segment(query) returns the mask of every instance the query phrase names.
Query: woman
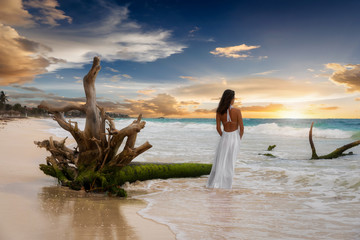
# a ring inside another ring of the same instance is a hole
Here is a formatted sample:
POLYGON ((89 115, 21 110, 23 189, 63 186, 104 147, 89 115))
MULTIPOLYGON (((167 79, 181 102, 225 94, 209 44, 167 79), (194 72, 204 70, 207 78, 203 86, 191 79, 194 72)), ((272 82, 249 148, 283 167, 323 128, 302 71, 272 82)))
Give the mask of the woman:
POLYGON ((206 186, 209 188, 224 188, 231 189, 234 172, 234 167, 237 155, 240 145, 240 140, 243 136, 244 130, 242 115, 240 109, 232 107, 235 100, 235 91, 227 89, 224 92, 218 106, 216 113, 216 128, 221 138, 217 148, 214 161, 210 175, 206 186), (224 131, 221 130, 221 123, 222 123, 224 131))

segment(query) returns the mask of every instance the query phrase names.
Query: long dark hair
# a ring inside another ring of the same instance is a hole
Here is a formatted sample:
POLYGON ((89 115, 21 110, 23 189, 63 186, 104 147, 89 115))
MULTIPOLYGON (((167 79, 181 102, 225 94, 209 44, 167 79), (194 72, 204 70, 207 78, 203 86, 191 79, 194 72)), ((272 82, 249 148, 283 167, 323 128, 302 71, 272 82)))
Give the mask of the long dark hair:
POLYGON ((228 89, 224 91, 220 101, 217 109, 216 112, 222 114, 226 113, 227 110, 230 106, 231 102, 234 98, 235 96, 235 92, 232 90, 228 89))

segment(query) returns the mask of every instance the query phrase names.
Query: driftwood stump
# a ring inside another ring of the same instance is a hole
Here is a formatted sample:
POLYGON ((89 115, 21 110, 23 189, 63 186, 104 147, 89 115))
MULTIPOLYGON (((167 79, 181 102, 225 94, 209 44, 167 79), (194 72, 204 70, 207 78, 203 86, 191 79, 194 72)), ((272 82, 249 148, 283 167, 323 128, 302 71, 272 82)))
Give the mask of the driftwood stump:
POLYGON ((136 157, 153 146, 147 142, 135 148, 135 143, 138 132, 144 128, 145 124, 140 113, 136 120, 128 126, 120 130, 116 130, 113 119, 106 114, 104 109, 98 106, 96 100, 95 82, 97 75, 101 68, 99 58, 95 57, 91 68, 87 75, 83 78, 83 84, 86 96, 86 104, 70 104, 61 107, 52 105, 44 101, 38 107, 48 111, 53 114, 53 118, 62 128, 70 133, 76 141, 77 145, 76 149, 71 149, 65 146, 66 137, 63 141, 56 141, 51 138, 48 140, 34 142, 38 147, 45 148, 52 154, 46 160, 47 164, 40 165, 40 169, 49 175, 57 177, 61 184, 77 189, 84 188, 85 190, 100 189, 106 191, 113 187, 104 183, 105 180, 101 174, 103 169, 111 167, 118 169, 127 165, 136 157), (86 113, 86 121, 84 130, 79 130, 77 122, 67 121, 64 117, 64 113, 73 110, 77 110, 86 113), (119 148, 126 138, 126 142, 124 148, 118 153, 119 148), (91 184, 85 184, 84 179, 92 179, 91 184))

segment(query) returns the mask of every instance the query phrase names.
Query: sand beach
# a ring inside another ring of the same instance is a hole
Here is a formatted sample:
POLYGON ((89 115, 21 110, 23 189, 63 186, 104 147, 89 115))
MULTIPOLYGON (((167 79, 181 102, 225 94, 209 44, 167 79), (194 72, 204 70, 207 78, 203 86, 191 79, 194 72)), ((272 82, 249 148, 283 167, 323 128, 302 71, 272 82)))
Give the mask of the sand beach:
POLYGON ((88 194, 81 191, 77 192, 57 185, 57 181, 43 174, 39 169, 38 165, 45 162, 45 158, 49 154, 43 149, 38 148, 33 144, 33 140, 42 140, 49 137, 47 121, 42 119, 30 118, 26 119, 15 119, 11 121, 1 121, 0 132, 0 239, 14 240, 21 239, 154 239, 175 239, 175 236, 166 225, 141 217, 137 212, 147 206, 146 201, 129 198, 123 199, 93 194, 88 194))

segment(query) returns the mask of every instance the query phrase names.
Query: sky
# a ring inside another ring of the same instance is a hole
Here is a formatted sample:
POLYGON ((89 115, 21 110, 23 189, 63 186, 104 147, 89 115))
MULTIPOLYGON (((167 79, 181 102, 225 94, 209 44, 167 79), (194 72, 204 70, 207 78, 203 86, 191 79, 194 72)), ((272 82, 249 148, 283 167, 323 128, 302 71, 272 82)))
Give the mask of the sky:
POLYGON ((190 118, 213 118, 220 98, 224 90, 231 89, 236 92, 236 107, 240 108, 244 118, 360 118, 360 13, 360 1, 334 0, 269 0, 237 1, 139 0, 135 1, 107 0, 0 0, 0 90, 5 91, 11 104, 20 103, 29 107, 35 107, 43 100, 59 105, 86 102, 82 79, 90 69, 94 56, 100 56, 102 68, 96 79, 97 102, 109 112, 117 112, 134 116, 142 113, 144 117, 190 118))

